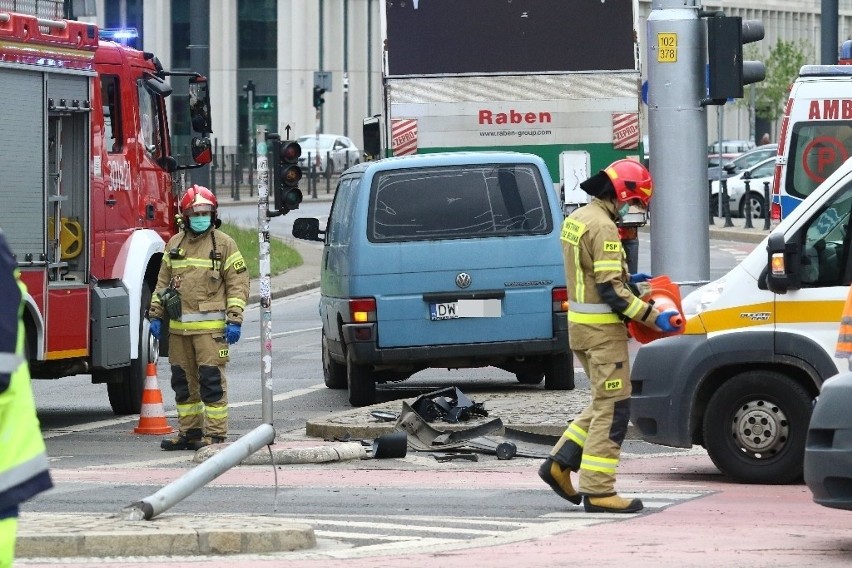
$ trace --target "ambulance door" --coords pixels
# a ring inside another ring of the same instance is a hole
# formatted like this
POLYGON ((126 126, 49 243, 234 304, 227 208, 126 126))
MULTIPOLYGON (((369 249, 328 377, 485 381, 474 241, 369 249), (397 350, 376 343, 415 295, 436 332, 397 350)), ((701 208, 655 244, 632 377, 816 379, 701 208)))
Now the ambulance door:
POLYGON ((839 186, 833 197, 810 215, 796 229, 792 237, 788 237, 788 246, 792 244, 801 252, 801 260, 797 269, 800 282, 799 289, 776 295, 776 331, 789 333, 807 337, 819 343, 830 357, 834 353, 842 310, 852 279, 852 263, 850 259, 850 241, 852 237, 850 218, 852 211, 852 181, 848 181, 845 185, 839 186))

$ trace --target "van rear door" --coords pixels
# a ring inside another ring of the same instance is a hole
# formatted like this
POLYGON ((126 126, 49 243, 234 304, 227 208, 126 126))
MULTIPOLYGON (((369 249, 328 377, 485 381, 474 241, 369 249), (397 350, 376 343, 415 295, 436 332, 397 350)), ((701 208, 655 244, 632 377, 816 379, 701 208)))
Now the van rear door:
POLYGON ((361 269, 354 295, 375 296, 377 304, 379 348, 492 342, 549 338, 553 336, 552 288, 565 285, 558 228, 561 217, 553 192, 544 181, 540 169, 533 163, 501 163, 437 166, 381 171, 372 179, 367 225, 368 246, 352 253, 366 256, 355 261, 361 269))

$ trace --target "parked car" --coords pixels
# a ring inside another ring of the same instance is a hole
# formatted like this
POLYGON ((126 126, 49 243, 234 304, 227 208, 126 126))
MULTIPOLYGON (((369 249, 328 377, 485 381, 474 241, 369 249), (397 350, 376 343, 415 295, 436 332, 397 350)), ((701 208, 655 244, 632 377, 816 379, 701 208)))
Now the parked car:
MULTIPOLYGON (((763 160, 739 173, 726 179, 728 195, 728 202, 732 216, 744 217, 746 208, 745 191, 745 182, 747 178, 750 184, 751 214, 752 218, 762 218, 766 206, 764 192, 764 181, 771 182, 774 174, 775 156, 763 160)), ((720 180, 712 180, 710 184, 710 206, 714 214, 721 215, 718 198, 720 180)))
POLYGON ((361 152, 357 147, 348 137, 330 134, 300 136, 296 141, 302 147, 302 154, 299 160, 299 164, 307 175, 313 172, 314 174, 330 176, 341 172, 350 166, 361 162, 361 152))
POLYGON ((330 388, 347 389, 353 407, 374 403, 377 383, 400 381, 426 368, 456 369, 494 366, 514 374, 521 384, 544 384, 547 390, 574 389, 573 364, 567 341, 567 295, 560 240, 562 213, 549 173, 541 157, 511 152, 453 152, 389 158, 355 165, 340 176, 325 231, 320 231, 318 218, 296 218, 291 234, 298 238, 324 243, 319 311, 322 323, 322 358, 325 384, 330 388))
POLYGON ((754 149, 723 162, 721 170, 721 177, 717 158, 708 159, 708 180, 726 179, 733 176, 766 159, 776 156, 777 150, 777 144, 772 143, 760 146, 754 149))
MULTIPOLYGON (((729 153, 738 154, 746 152, 755 148, 755 142, 748 140, 721 140, 721 153, 724 154, 729 153)), ((708 153, 719 153, 719 141, 716 141, 709 145, 708 146, 708 153)))

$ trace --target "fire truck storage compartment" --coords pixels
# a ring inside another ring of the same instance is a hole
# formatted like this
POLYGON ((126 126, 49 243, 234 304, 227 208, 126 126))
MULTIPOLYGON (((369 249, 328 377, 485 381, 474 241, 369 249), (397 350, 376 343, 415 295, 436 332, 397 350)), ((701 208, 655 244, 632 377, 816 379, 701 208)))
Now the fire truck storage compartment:
POLYGON ((44 134, 46 106, 43 93, 44 74, 0 68, 0 108, 2 112, 0 123, 0 170, 2 177, 0 188, 0 225, 13 252, 21 263, 44 263, 45 235, 43 172, 44 168, 45 138, 44 134))
POLYGON ((129 329, 130 317, 129 296, 128 291, 120 281, 102 283, 92 288, 92 364, 94 368, 108 369, 126 366, 130 364, 130 333, 129 329))

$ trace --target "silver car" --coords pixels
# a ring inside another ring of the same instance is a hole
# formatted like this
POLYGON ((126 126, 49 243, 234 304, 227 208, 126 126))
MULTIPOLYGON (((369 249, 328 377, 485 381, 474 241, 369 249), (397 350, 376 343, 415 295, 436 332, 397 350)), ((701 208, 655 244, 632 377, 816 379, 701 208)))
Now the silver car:
POLYGON ((303 150, 299 161, 299 165, 307 176, 311 174, 330 176, 341 172, 350 166, 359 163, 361 158, 361 152, 348 137, 330 134, 321 134, 317 135, 308 135, 300 137, 296 140, 303 150))
MULTIPOLYGON (((746 212, 745 185, 747 179, 749 182, 749 191, 751 214, 752 218, 763 218, 766 205, 765 200, 764 182, 772 182, 775 166, 775 156, 764 160, 726 179, 728 194, 728 202, 732 216, 745 217, 746 212)), ((713 180, 710 184, 710 206, 714 213, 720 215, 718 196, 719 192, 719 180, 713 180)))

